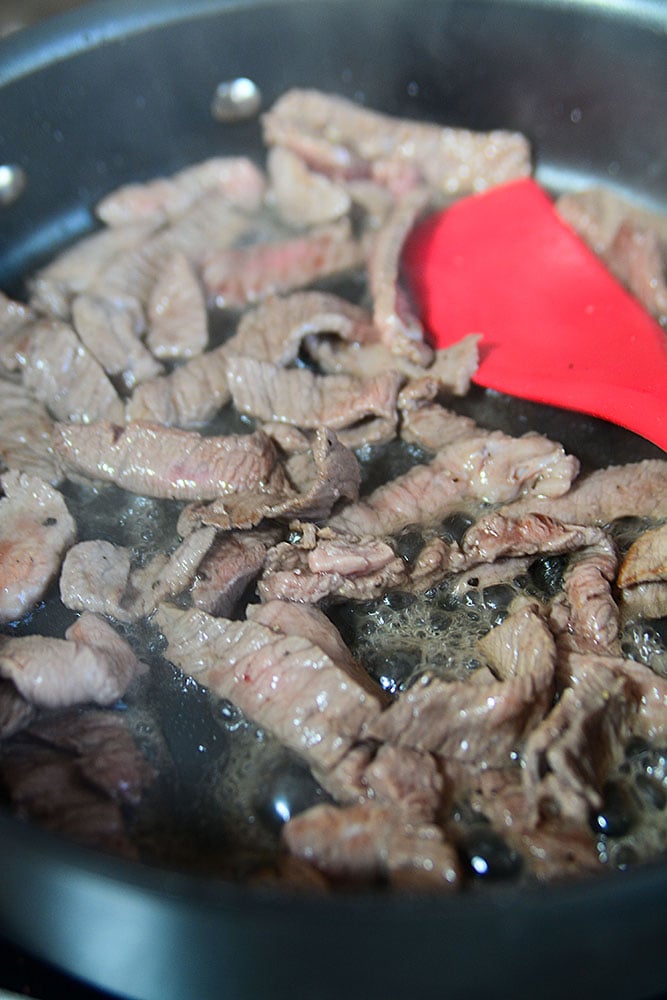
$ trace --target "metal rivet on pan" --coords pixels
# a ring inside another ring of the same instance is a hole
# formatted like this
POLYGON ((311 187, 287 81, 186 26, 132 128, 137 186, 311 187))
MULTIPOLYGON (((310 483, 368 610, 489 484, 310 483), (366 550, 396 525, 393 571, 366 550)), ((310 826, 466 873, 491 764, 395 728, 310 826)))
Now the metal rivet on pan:
POLYGON ((23 168, 16 164, 0 164, 0 206, 7 206, 13 204, 18 199, 25 189, 27 182, 27 177, 23 168))
POLYGON ((227 123, 242 121, 255 117, 260 110, 262 102, 261 94, 256 84, 251 79, 240 77, 232 80, 221 82, 216 89, 211 104, 211 113, 216 120, 227 123))

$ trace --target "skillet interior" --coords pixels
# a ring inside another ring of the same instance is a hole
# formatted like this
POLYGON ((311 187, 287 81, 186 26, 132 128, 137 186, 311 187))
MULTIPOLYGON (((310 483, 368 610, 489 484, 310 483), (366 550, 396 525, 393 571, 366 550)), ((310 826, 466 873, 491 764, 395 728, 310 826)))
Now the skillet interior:
MULTIPOLYGON (((0 286, 18 292, 21 275, 92 224, 91 207, 104 192, 125 181, 170 171, 217 151, 261 153, 257 123, 223 126, 210 118, 210 98, 218 81, 246 74, 259 85, 267 106, 290 85, 314 86, 339 92, 383 110, 478 128, 505 126, 525 130, 535 145, 539 177, 550 187, 568 187, 595 179, 610 181, 658 206, 667 198, 666 123, 661 113, 667 81, 664 5, 526 2, 429 2, 292 0, 280 3, 147 3, 99 3, 5 43, 0 73, 3 101, 0 143, 3 158, 26 168, 29 187, 16 205, 2 210, 0 286)), ((513 979, 517 995, 559 996, 593 987, 615 997, 648 996, 667 985, 667 962, 662 949, 667 871, 657 866, 592 885, 491 893, 483 898, 379 900, 371 895, 332 900, 296 899, 128 865, 89 854, 2 816, 0 930, 22 946, 110 990, 136 997, 299 995, 380 997, 408 990, 419 996, 441 995, 444 982, 452 996, 496 996, 498 977, 513 979)), ((653 455, 657 449, 594 421, 534 406, 490 402, 495 419, 512 432, 527 418, 595 466, 653 455)))

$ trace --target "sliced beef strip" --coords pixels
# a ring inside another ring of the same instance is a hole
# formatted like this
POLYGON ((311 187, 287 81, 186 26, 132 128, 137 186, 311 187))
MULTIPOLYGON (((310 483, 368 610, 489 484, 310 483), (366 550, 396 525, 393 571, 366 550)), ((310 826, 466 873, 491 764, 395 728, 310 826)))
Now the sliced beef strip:
POLYGON ((583 825, 587 822, 590 811, 602 805, 602 786, 612 767, 621 760, 630 732, 623 680, 614 676, 601 661, 598 669, 582 674, 577 684, 564 690, 557 704, 542 723, 529 736, 525 749, 524 788, 537 817, 544 809, 556 809, 558 814, 583 825))
POLYGON ((267 167, 270 182, 266 202, 275 210, 286 225, 297 229, 320 225, 334 221, 348 214, 352 204, 350 195, 344 186, 323 174, 310 170, 302 159, 286 148, 275 146, 268 152, 267 167))
POLYGON ((374 324, 379 331, 382 341, 393 354, 404 355, 416 364, 428 364, 432 359, 432 352, 424 340, 424 332, 419 320, 412 310, 406 294, 399 283, 400 261, 405 240, 420 214, 424 211, 428 203, 428 193, 420 188, 411 192, 398 202, 380 229, 373 237, 367 264, 369 287, 373 303, 374 324))
POLYGON ((161 365, 154 359, 139 337, 143 329, 143 315, 140 316, 141 327, 137 328, 137 314, 135 310, 96 296, 85 293, 74 298, 71 305, 73 326, 81 341, 109 375, 118 377, 126 391, 131 391, 135 385, 154 377, 162 371, 161 365))
POLYGON ((308 862, 335 879, 372 881, 378 879, 389 880, 391 884, 409 890, 421 891, 454 889, 460 881, 460 866, 455 848, 446 842, 440 829, 436 825, 410 820, 397 807, 370 802, 341 807, 327 804, 318 805, 290 819, 282 831, 284 843, 292 854, 308 862))
POLYGON ((479 683, 434 680, 426 676, 400 695, 392 705, 363 730, 366 737, 434 753, 440 756, 485 767, 507 766, 530 732, 544 716, 553 696, 555 649, 553 638, 539 616, 530 608, 510 617, 490 632, 482 642, 481 650, 497 674, 507 679, 497 681, 484 679, 479 683))
POLYGON ((235 406, 241 412, 264 421, 277 420, 293 424, 302 429, 314 429, 322 425, 338 431, 376 416, 396 421, 396 398, 402 379, 396 371, 389 371, 364 381, 345 375, 318 375, 304 368, 281 369, 274 365, 247 357, 237 356, 230 359, 228 369, 228 382, 235 406))
POLYGON ((629 615, 650 619, 662 618, 667 616, 667 583, 661 582, 650 582, 622 588, 620 600, 622 606, 629 615))
POLYGON ((208 437, 143 421, 132 422, 123 427, 104 421, 89 425, 57 424, 55 431, 56 450, 68 470, 99 480, 112 482, 134 493, 153 497, 198 500, 212 499, 220 495, 255 489, 276 490, 289 488, 278 462, 272 441, 260 432, 247 435, 208 437))
POLYGON ((566 491, 579 469, 578 461, 565 453, 562 447, 537 434, 528 434, 520 438, 512 438, 498 431, 488 432, 477 431, 462 435, 440 450, 429 465, 418 465, 330 519, 331 529, 363 536, 395 534, 409 526, 435 524, 460 506, 465 499, 474 498, 492 502, 504 502, 523 493, 556 496, 566 491))
POLYGON ((70 303, 73 296, 87 291, 112 263, 143 244, 154 230, 154 222, 145 222, 116 229, 102 229, 83 238, 61 253, 29 282, 30 302, 37 311, 65 320, 70 319, 70 303))
POLYGON ((202 276, 207 295, 219 307, 237 308, 273 295, 304 287, 319 279, 350 270, 361 265, 364 260, 364 247, 354 238, 346 219, 279 241, 258 243, 209 254, 203 264, 202 276))
POLYGON ((667 523, 643 533, 630 547, 625 556, 617 577, 617 582, 620 587, 624 588, 641 583, 667 580, 667 523))
POLYGON ((540 883, 600 874, 600 863, 594 839, 587 825, 583 826, 562 816, 537 817, 533 799, 527 793, 522 780, 522 769, 518 766, 483 770, 455 767, 447 763, 447 775, 454 787, 454 797, 463 795, 475 812, 486 817, 496 832, 507 842, 508 846, 518 852, 528 873, 540 883))
POLYGON ((275 599, 307 603, 316 603, 327 598, 362 601, 374 599, 393 589, 398 589, 404 584, 407 574, 405 564, 384 541, 374 538, 364 539, 335 536, 320 538, 312 549, 308 550, 287 542, 279 544, 267 554, 264 572, 258 583, 258 591, 263 602, 275 599))
POLYGON ((229 699, 260 726, 268 730, 311 764, 326 768, 334 766, 357 740, 363 725, 378 712, 380 701, 370 690, 370 678, 361 687, 343 665, 337 663, 309 639, 296 635, 285 635, 252 621, 236 622, 214 617, 197 610, 185 611, 163 604, 157 609, 156 620, 168 641, 167 658, 216 695, 229 699))
POLYGON ((343 97, 326 94, 316 90, 292 89, 283 94, 263 117, 264 140, 270 145, 281 145, 292 150, 315 168, 332 175, 353 178, 373 176, 395 178, 397 167, 421 178, 440 194, 468 193, 530 173, 530 151, 525 138, 515 133, 499 131, 483 133, 397 118, 364 108, 343 97))
MULTIPOLYGON (((238 603, 247 588, 260 574, 267 551, 279 539, 275 530, 259 530, 250 532, 231 532, 218 536, 210 549, 199 565, 192 589, 193 606, 214 616, 234 618, 238 603)), ((248 606, 249 617, 252 607, 248 606)))
MULTIPOLYGON (((358 497, 361 475, 358 461, 353 453, 341 443, 334 432, 320 427, 315 436, 310 453, 301 457, 305 459, 306 471, 298 485, 299 492, 278 482, 276 492, 247 490, 230 497, 222 497, 203 507, 197 505, 184 511, 179 520, 179 529, 185 535, 192 524, 211 524, 222 530, 247 529, 265 520, 290 521, 295 518, 319 521, 327 517, 340 499, 354 501, 358 497)), ((285 463, 291 480, 292 465, 285 463)), ((303 474, 303 462, 298 470, 303 474)))
POLYGON ((182 252, 175 252, 166 262, 150 293, 147 309, 148 330, 146 343, 155 357, 163 359, 188 358, 200 354, 205 350, 208 340, 208 319, 205 298, 199 280, 187 258, 182 252))
POLYGON ((15 637, 0 636, 0 675, 12 681, 23 696, 34 705, 45 708, 60 708, 92 701, 102 705, 109 705, 125 694, 129 685, 144 670, 128 643, 101 617, 86 613, 67 630, 64 639, 34 635, 15 637))
POLYGON ((399 408, 406 414, 429 403, 439 395, 465 396, 469 390, 472 377, 477 369, 479 361, 478 343, 479 336, 471 333, 452 346, 434 351, 432 364, 423 372, 414 375, 399 395, 399 408))
POLYGON ((403 408, 400 435, 403 440, 411 444, 415 444, 428 451, 435 453, 459 438, 473 437, 478 427, 472 418, 459 415, 437 403, 424 404, 414 408, 403 408))
POLYGON ((4 495, 0 501, 0 621, 7 622, 23 617, 40 601, 59 571, 63 557, 76 538, 76 525, 60 493, 42 480, 13 470, 4 474, 0 479, 4 495))
POLYGON ((506 556, 561 554, 597 544, 603 545, 608 541, 605 533, 599 527, 565 524, 543 514, 527 514, 516 518, 494 512, 479 519, 465 534, 461 547, 471 566, 480 563, 489 563, 506 556))
POLYGON ((667 255, 663 253, 658 236, 654 231, 641 229, 629 222, 623 222, 619 228, 605 256, 608 265, 618 278, 650 313, 663 322, 667 319, 667 282, 665 278, 667 255))
POLYGON ((121 421, 123 417, 123 405, 114 387, 99 363, 83 345, 70 326, 57 320, 41 320, 35 322, 29 329, 25 352, 19 358, 24 386, 41 402, 45 404, 52 416, 60 420, 86 422, 104 418, 121 421))
POLYGON ((10 681, 3 679, 0 683, 0 740, 7 739, 26 727, 32 720, 36 713, 35 707, 20 694, 14 684, 10 681))
POLYGON ((555 600, 550 613, 551 626, 563 647, 583 652, 605 652, 611 655, 620 654, 620 634, 619 611, 611 589, 618 565, 617 553, 610 541, 606 540, 576 553, 571 559, 564 575, 562 591, 555 600))
POLYGON ((159 178, 140 184, 129 184, 112 191, 97 204, 95 210, 97 217, 111 227, 124 226, 146 220, 158 225, 181 215, 201 198, 215 192, 237 207, 250 212, 259 208, 264 196, 266 181, 260 169, 247 157, 212 157, 190 166, 169 177, 159 178))
POLYGON ((0 377, 0 462, 9 468, 40 478, 54 486, 62 480, 62 474, 54 453, 52 437, 53 422, 45 407, 20 384, 0 377))
POLYGON ((637 463, 631 463, 621 466, 610 466, 580 477, 569 490, 561 495, 541 496, 537 493, 532 493, 513 502, 507 511, 500 511, 515 517, 532 512, 541 513, 567 523, 582 525, 603 525, 621 517, 630 516, 657 518, 667 517, 667 462, 659 459, 648 459, 637 463))
POLYGON ((70 609, 108 615, 123 623, 136 621, 151 614, 162 600, 179 595, 192 584, 198 569, 214 539, 215 528, 201 528, 189 534, 169 556, 165 552, 157 555, 145 566, 132 568, 132 554, 130 550, 103 540, 91 540, 82 542, 72 548, 65 559, 60 578, 60 593, 63 604, 70 609))
POLYGON ((143 420, 151 421, 170 427, 192 428, 203 425, 221 409, 231 398, 227 381, 228 347, 225 344, 187 360, 167 375, 157 377, 137 387, 126 407, 127 422, 143 420))

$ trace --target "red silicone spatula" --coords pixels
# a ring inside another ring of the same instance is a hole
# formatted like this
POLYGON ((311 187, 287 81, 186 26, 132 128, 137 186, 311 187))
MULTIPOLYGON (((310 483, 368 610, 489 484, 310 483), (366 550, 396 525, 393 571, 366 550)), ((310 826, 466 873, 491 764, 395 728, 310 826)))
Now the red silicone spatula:
POLYGON ((525 178, 464 199, 417 226, 407 242, 402 263, 434 345, 444 348, 470 333, 481 333, 480 365, 474 379, 477 384, 509 394, 601 417, 634 431, 667 451, 667 335, 558 215, 550 199, 534 181, 525 178))

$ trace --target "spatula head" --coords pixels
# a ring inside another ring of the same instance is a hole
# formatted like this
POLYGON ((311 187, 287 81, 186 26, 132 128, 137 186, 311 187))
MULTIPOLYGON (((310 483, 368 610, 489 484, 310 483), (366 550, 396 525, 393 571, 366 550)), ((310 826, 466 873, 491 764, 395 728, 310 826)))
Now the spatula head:
POLYGON ((472 333, 481 333, 480 365, 474 379, 477 384, 513 395, 594 415, 629 428, 667 450, 667 336, 660 326, 609 272, 602 262, 558 215, 548 195, 532 179, 523 179, 462 200, 419 225, 408 240, 404 254, 405 273, 434 346, 445 347, 472 333))

